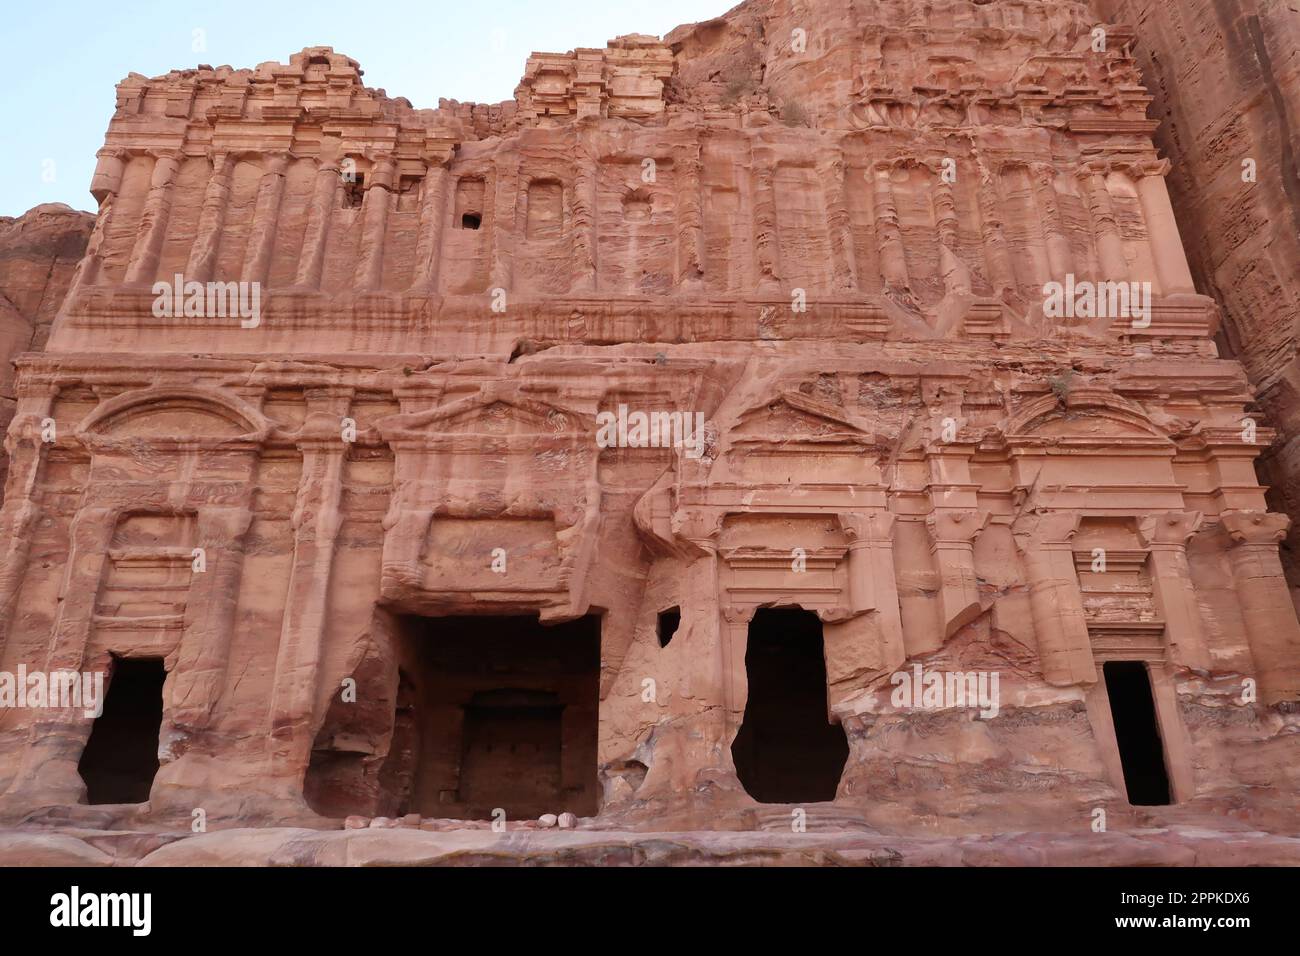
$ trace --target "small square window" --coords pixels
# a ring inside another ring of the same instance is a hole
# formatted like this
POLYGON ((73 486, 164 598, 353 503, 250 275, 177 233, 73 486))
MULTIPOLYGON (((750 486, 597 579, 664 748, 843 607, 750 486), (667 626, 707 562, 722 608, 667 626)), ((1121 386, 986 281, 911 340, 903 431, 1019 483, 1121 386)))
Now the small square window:
POLYGON ((356 173, 353 181, 344 180, 343 187, 343 208, 359 208, 362 204, 364 196, 364 174, 356 173))

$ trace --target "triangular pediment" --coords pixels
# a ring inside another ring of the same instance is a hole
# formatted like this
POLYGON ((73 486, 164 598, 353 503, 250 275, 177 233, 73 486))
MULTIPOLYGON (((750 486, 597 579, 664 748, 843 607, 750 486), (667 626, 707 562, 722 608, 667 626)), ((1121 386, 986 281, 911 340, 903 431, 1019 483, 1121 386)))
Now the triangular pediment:
POLYGON ((787 391, 764 403, 753 407, 741 414, 729 433, 732 443, 773 442, 783 444, 799 442, 870 444, 873 440, 873 436, 847 417, 841 408, 794 391, 787 391))
POLYGON ((423 412, 389 417, 382 424, 384 429, 396 432, 433 434, 542 435, 571 434, 576 431, 590 431, 594 436, 594 427, 589 415, 527 396, 477 394, 453 401, 438 408, 423 412))

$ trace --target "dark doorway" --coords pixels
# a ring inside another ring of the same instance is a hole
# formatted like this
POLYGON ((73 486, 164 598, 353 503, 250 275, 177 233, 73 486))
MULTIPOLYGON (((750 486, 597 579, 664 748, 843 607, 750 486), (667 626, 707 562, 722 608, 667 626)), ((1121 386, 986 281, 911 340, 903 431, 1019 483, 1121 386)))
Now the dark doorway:
POLYGON ((731 749, 739 780, 752 798, 763 803, 798 803, 833 800, 848 754, 848 743, 842 728, 828 722, 827 689, 821 621, 811 612, 794 609, 759 609, 749 626, 746 659, 748 697, 743 722, 731 749))
POLYGON ((1171 804, 1170 788, 1155 711, 1150 678, 1145 664, 1140 661, 1109 661, 1104 664, 1103 671, 1128 796, 1129 804, 1149 806, 1171 804))
POLYGON ((148 801, 153 781, 159 766, 158 749, 163 707, 162 691, 166 673, 162 660, 113 658, 102 714, 96 719, 79 763, 79 772, 86 784, 88 804, 144 803, 148 801))
POLYGON ((430 817, 488 819, 498 807, 512 820, 568 811, 586 817, 598 810, 597 754, 600 658, 600 617, 592 615, 570 622, 547 626, 530 616, 408 617, 400 619, 396 650, 402 673, 410 682, 409 691, 399 696, 398 728, 409 720, 408 746, 391 749, 381 774, 381 783, 404 781, 396 801, 400 809, 430 817))

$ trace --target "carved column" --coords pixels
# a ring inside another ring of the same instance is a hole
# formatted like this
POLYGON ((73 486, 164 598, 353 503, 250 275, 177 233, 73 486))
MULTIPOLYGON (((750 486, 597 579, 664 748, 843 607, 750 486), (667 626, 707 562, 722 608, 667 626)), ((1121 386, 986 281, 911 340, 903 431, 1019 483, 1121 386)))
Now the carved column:
POLYGON ((773 180, 775 172, 775 156, 770 148, 754 147, 752 154, 753 169, 752 173, 754 221, 754 236, 758 273, 757 287, 770 293, 779 285, 780 271, 777 214, 773 180))
POLYGON ((882 669, 895 670, 907 657, 903 636, 901 614, 894 566, 893 543, 894 514, 884 511, 874 511, 866 514, 841 515, 840 520, 849 539, 848 569, 850 610, 855 614, 874 610, 877 617, 881 646, 882 669))
POLYGON ((1041 668, 1046 682, 1059 686, 1095 682, 1097 677, 1071 540, 1077 529, 1080 517, 1077 513, 1050 512, 1020 518, 1013 527, 1015 541, 1024 559, 1030 591, 1030 602, 1041 668))
POLYGON ((1170 167, 1168 160, 1159 160, 1135 166, 1132 171, 1136 184, 1162 294, 1195 294, 1195 287, 1170 200, 1165 179, 1170 167))
POLYGON ((733 742, 743 722, 748 696, 748 674, 746 666, 746 657, 749 625, 757 608, 751 607, 724 607, 722 611, 720 639, 722 654, 722 708, 726 718, 725 733, 722 741, 726 746, 733 742))
POLYGON ((1127 281, 1129 270, 1113 204, 1106 181, 1107 166, 1103 163, 1086 163, 1079 171, 1078 175, 1086 190, 1103 280, 1127 281))
POLYGON ((391 158, 385 157, 377 161, 366 181, 362 209, 362 232, 355 284, 356 290, 361 292, 374 291, 381 288, 388 217, 393 200, 395 165, 391 158))
POLYGON ((490 287, 510 290, 512 283, 515 238, 517 234, 518 191, 520 182, 519 158, 516 154, 497 157, 494 166, 495 173, 492 192, 486 195, 484 203, 490 203, 491 213, 490 223, 491 235, 492 263, 490 275, 490 287))
POLYGON ((819 171, 825 192, 832 271, 832 288, 838 292, 848 292, 854 290, 853 239, 852 225, 845 194, 845 163, 842 151, 836 149, 821 165, 819 171))
POLYGON ((981 608, 974 564, 973 540, 987 523, 990 516, 988 512, 963 509, 944 509, 935 511, 925 519, 931 538, 931 552, 935 558, 940 577, 940 604, 945 640, 976 618, 981 612, 981 608))
POLYGON ((307 768, 314 728, 319 672, 326 629, 331 577, 337 536, 343 520, 340 511, 346 446, 342 443, 339 428, 349 406, 350 389, 326 388, 308 392, 309 415, 298 442, 303 455, 303 471, 293 518, 295 533, 294 554, 278 650, 270 704, 270 728, 275 758, 286 761, 300 778, 307 768))
POLYGON ((681 629, 698 651, 699 668, 692 668, 686 676, 685 696, 720 704, 723 698, 722 690, 724 682, 714 668, 722 665, 719 635, 721 612, 719 593, 719 557, 712 540, 693 540, 700 553, 694 558, 684 579, 681 629))
POLYGON ((956 204, 951 185, 941 180, 936 180, 931 196, 939 245, 954 252, 957 246, 959 222, 956 208, 956 204))
POLYGON ((931 198, 938 236, 938 264, 945 294, 939 308, 935 330, 945 337, 959 331, 973 301, 970 270, 958 253, 959 221, 956 202, 951 185, 936 177, 931 198))
POLYGON ((336 154, 329 152, 321 156, 315 178, 302 247, 294 284, 306 290, 315 290, 319 288, 331 218, 338 203, 338 193, 340 182, 340 172, 336 154))
POLYGON ((433 294, 437 291, 443 232, 447 217, 448 186, 451 177, 448 168, 437 162, 429 164, 423 184, 419 220, 419 233, 416 246, 414 279, 410 291, 416 293, 433 294))
MULTIPOLYGON (((381 583, 381 591, 384 595, 404 589, 423 587, 420 557, 433 517, 433 509, 430 503, 439 500, 440 494, 432 493, 422 496, 413 491, 409 479, 403 478, 395 482, 382 526, 384 530, 381 583)), ((413 458, 423 465, 429 460, 423 448, 407 441, 389 441, 390 446, 401 461, 413 458)))
POLYGON ((92 625, 93 612, 109 544, 117 522, 120 505, 84 505, 72 522, 69 553, 52 642, 46 662, 46 670, 80 667, 92 625))
MULTIPOLYGON (((93 615, 107 554, 120 509, 114 505, 86 505, 79 510, 71 525, 69 552, 53 631, 41 669, 48 674, 57 670, 81 670, 93 624, 93 615)), ((82 709, 40 709, 29 725, 27 743, 6 800, 20 800, 28 791, 46 803, 77 803, 86 790, 77 768, 91 722, 82 709)))
POLYGON ((1288 516, 1258 511, 1229 511, 1219 516, 1233 543, 1229 553, 1238 596, 1246 626, 1246 632, 1260 685, 1260 699, 1265 705, 1300 700, 1300 627, 1278 555, 1278 544, 1284 538, 1290 523, 1288 516))
POLYGON ((1186 553, 1186 543, 1202 521, 1200 512, 1168 512, 1145 516, 1139 520, 1138 533, 1142 545, 1149 550, 1149 564, 1154 602, 1164 621, 1169 658, 1176 665, 1202 671, 1208 670, 1211 662, 1201 625, 1201 619, 1186 553))
POLYGON ((580 148, 575 158, 573 189, 573 252, 574 262, 570 292, 581 294, 595 291, 598 283, 597 250, 597 161, 595 153, 580 148))
POLYGON ((268 156, 260 183, 241 271, 241 280, 264 285, 268 278, 277 232, 277 228, 289 159, 286 154, 268 156))
POLYGON ((218 151, 211 154, 212 170, 205 192, 196 233, 185 269, 185 279, 204 283, 210 281, 214 275, 230 192, 233 158, 226 151, 218 151))
POLYGON ((107 198, 119 192, 127 161, 130 155, 127 150, 119 147, 105 146, 96 152, 97 163, 92 179, 90 190, 97 202, 101 203, 107 198))
POLYGON ((1055 184, 1056 169, 1051 163, 1033 163, 1029 170, 1034 187, 1036 202, 1040 215, 1050 271, 1054 280, 1064 281, 1066 275, 1074 272, 1073 253, 1063 225, 1055 184))
POLYGON ((54 386, 29 387, 20 385, 16 414, 3 441, 9 457, 8 474, 5 486, 6 495, 0 510, 0 652, 2 652, 11 628, 17 599, 26 573, 31 542, 41 511, 40 485, 49 444, 44 441, 42 424, 50 415, 55 393, 54 386))
POLYGON ((891 178, 893 163, 879 163, 873 168, 874 176, 873 188, 875 228, 881 272, 887 289, 905 289, 909 287, 909 278, 899 219, 894 199, 891 178))
POLYGON ((85 253, 72 278, 66 300, 71 303, 79 290, 96 285, 99 279, 103 262, 102 248, 112 219, 113 209, 119 192, 128 154, 126 150, 112 147, 104 147, 96 153, 98 159, 90 190, 98 204, 98 213, 85 253))
POLYGON ((1000 201, 992 175, 982 175, 978 192, 981 218, 981 231, 989 269, 989 276, 995 295, 1000 296, 1006 292, 1016 292, 1018 287, 1005 233, 1005 225, 1000 210, 1000 201))
POLYGON ((252 513, 248 503, 236 506, 205 506, 197 509, 198 547, 204 550, 205 571, 192 573, 186 609, 185 630, 179 647, 172 698, 173 724, 179 729, 193 731, 207 727, 214 707, 224 687, 244 563, 244 537, 251 523, 252 513))
MULTIPOLYGON (((691 700, 701 713, 716 715, 709 723, 710 745, 720 749, 728 747, 743 717, 743 702, 738 712, 735 708, 736 697, 744 695, 744 631, 736 635, 733 623, 725 623, 720 589, 720 558, 714 538, 718 526, 705 527, 709 523, 695 518, 688 533, 694 556, 683 580, 681 632, 688 643, 690 659, 697 663, 684 674, 682 696, 691 700), (737 637, 741 651, 737 660, 737 637)), ((729 766, 729 752, 721 758, 723 766, 729 766)))
POLYGON ((701 162, 701 146, 696 142, 674 149, 673 163, 676 188, 677 238, 677 286, 684 291, 699 290, 703 281, 703 234, 700 190, 701 162))
POLYGON ((157 156, 151 179, 150 190, 145 202, 137 237, 130 256, 124 279, 125 284, 152 283, 158 270, 170 215, 172 185, 179 166, 179 155, 170 153, 164 153, 157 156))

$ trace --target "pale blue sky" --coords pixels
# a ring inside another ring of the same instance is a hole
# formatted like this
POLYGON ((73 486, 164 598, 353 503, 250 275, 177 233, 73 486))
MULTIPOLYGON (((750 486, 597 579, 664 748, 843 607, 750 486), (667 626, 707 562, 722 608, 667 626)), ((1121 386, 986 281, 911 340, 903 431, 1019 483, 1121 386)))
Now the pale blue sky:
POLYGON ((308 0, 286 4, 275 0, 113 0, 9 0, 0 21, 0 48, 8 77, 0 101, 0 129, 5 130, 6 148, 0 150, 0 215, 15 216, 42 202, 63 202, 80 209, 95 209, 88 190, 95 159, 114 106, 114 85, 132 71, 150 76, 201 64, 250 67, 267 60, 287 61, 290 54, 312 45, 329 45, 361 62, 366 84, 409 99, 416 108, 435 107, 439 97, 493 103, 511 98, 529 53, 598 46, 626 32, 663 35, 677 25, 719 16, 739 0, 479 0, 473 3, 444 0, 308 0), (195 30, 205 31, 206 51, 194 51, 195 30))

